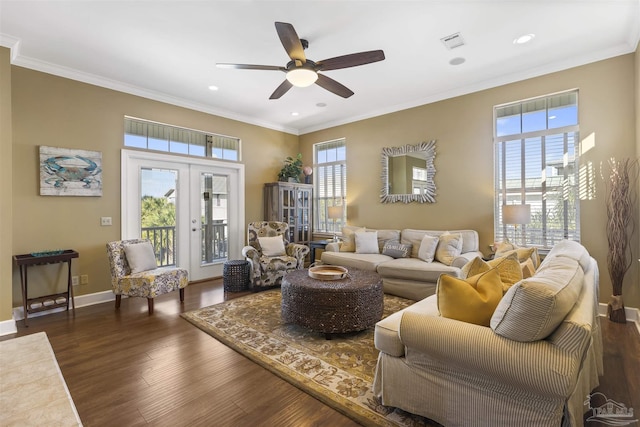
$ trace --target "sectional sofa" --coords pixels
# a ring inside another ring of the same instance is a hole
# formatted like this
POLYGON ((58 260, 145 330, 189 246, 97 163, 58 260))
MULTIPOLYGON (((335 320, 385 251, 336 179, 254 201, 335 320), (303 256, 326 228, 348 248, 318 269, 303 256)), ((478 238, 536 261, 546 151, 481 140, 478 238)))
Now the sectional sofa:
POLYGON ((504 294, 500 287, 496 309, 489 314, 490 324, 482 325, 442 316, 441 291, 378 322, 374 334, 375 346, 380 351, 373 386, 383 405, 395 407, 427 417, 449 427, 479 425, 506 426, 526 425, 535 426, 583 426, 584 401, 599 383, 599 376, 603 374, 602 341, 597 313, 599 276, 597 263, 579 243, 566 240, 556 244, 531 276, 514 283, 504 294))
POLYGON ((383 292, 418 301, 434 294, 439 276, 445 274, 458 277, 465 263, 483 254, 479 251, 479 234, 473 230, 452 230, 448 231, 407 229, 400 230, 392 229, 368 229, 364 227, 348 226, 342 229, 343 241, 328 244, 321 256, 322 263, 375 271, 383 278, 383 292), (367 247, 356 244, 359 237, 372 237, 366 234, 376 235, 377 247, 367 247), (431 252, 421 253, 425 236, 435 246, 431 252), (461 236, 457 241, 447 247, 443 247, 447 236, 461 236))

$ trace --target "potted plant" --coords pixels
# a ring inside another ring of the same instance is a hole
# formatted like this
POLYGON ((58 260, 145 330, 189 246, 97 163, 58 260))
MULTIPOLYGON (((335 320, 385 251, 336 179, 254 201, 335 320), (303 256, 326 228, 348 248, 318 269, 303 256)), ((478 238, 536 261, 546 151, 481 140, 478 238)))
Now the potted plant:
POLYGON ((299 177, 302 172, 302 154, 300 153, 294 158, 289 156, 284 160, 284 165, 278 175, 279 182, 280 181, 299 182, 299 177))

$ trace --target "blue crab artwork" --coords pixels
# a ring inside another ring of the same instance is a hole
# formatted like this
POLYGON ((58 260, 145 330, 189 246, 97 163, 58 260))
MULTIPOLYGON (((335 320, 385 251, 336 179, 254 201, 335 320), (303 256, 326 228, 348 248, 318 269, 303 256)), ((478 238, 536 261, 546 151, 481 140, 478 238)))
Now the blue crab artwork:
POLYGON ((66 183, 71 182, 82 182, 84 188, 90 188, 93 183, 100 185, 100 181, 95 178, 101 171, 101 168, 93 161, 88 158, 78 155, 74 156, 60 156, 50 157, 43 161, 42 167, 45 173, 50 176, 43 181, 59 189, 64 188, 66 183))

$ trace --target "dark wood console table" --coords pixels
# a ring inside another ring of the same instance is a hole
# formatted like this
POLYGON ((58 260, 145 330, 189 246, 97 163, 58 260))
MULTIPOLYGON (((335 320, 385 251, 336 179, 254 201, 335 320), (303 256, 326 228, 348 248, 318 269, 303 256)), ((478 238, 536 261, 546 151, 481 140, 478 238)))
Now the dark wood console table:
POLYGON ((20 270, 24 315, 24 325, 28 326, 27 322, 28 314, 52 309, 60 307, 65 307, 69 311, 69 302, 71 302, 71 308, 75 313, 75 307, 73 299, 73 293, 71 269, 71 260, 80 256, 75 250, 68 249, 56 254, 46 255, 22 254, 13 257, 20 270), (32 266, 49 264, 64 263, 68 263, 68 275, 67 288, 66 292, 54 294, 33 298, 28 298, 28 284, 27 267, 32 266), (38 307, 31 307, 35 303, 39 303, 38 307), (64 297, 64 301, 60 300, 64 297))

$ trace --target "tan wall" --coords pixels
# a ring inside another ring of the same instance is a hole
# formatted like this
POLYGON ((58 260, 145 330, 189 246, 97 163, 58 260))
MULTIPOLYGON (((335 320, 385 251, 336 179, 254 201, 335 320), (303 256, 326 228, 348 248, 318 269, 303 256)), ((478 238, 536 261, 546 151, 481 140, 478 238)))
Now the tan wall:
POLYGON ((0 321, 12 318, 12 296, 11 292, 12 272, 12 184, 12 130, 11 119, 12 115, 11 108, 11 78, 10 53, 9 49, 0 47, 0 201, 0 321))
MULTIPOLYGON (((580 121, 582 138, 595 134, 595 148, 584 154, 582 164, 596 167, 610 156, 622 157, 640 154, 640 132, 636 132, 640 99, 637 53, 485 91, 305 135, 300 137, 153 101, 9 65, 8 50, 0 48, 0 168, 2 207, 0 211, 0 321, 11 318, 10 307, 22 304, 17 270, 7 265, 8 255, 42 249, 69 247, 80 251, 80 258, 74 262, 73 274, 89 274, 90 284, 76 288, 76 295, 111 290, 104 243, 119 238, 120 222, 120 152, 123 136, 123 115, 129 115, 181 126, 240 137, 243 142, 243 162, 246 166, 246 221, 262 219, 262 184, 276 179, 283 157, 302 151, 304 159, 312 159, 312 143, 346 137, 348 154, 348 222, 373 227, 453 229, 471 228, 479 231, 484 253, 493 239, 493 196, 492 105, 579 87, 580 91, 580 121), (379 204, 381 147, 416 143, 437 138, 436 174, 437 204, 379 204), (103 153, 103 196, 96 198, 38 196, 38 145, 95 150, 103 153), (99 227, 100 216, 113 216, 113 227, 99 227)), ((611 291, 606 265, 605 216, 602 181, 596 180, 596 198, 581 202, 582 242, 597 259, 601 270, 601 301, 606 302, 611 291)), ((60 266, 32 268, 33 295, 53 292, 66 277, 60 266)), ((624 293, 627 306, 640 307, 640 289, 630 284, 639 282, 638 266, 635 262, 625 281, 624 293)))
MULTIPOLYGON (((32 251, 59 248, 73 248, 79 252, 81 258, 73 261, 73 274, 89 274, 89 284, 75 287, 76 295, 88 294, 111 289, 105 243, 120 238, 120 153, 123 146, 123 117, 128 115, 189 128, 219 133, 241 138, 246 183, 245 214, 246 221, 262 220, 262 186, 264 182, 276 181, 284 157, 297 154, 298 142, 297 136, 158 102, 18 67, 12 67, 13 113, 13 163, 18 166, 13 169, 13 253, 27 253, 32 251), (38 145, 101 151, 103 164, 103 197, 65 197, 39 196, 38 145), (112 216, 113 227, 100 227, 100 216, 112 216)), ((46 266, 30 269, 30 296, 58 292, 67 275, 61 266, 46 266)), ((18 269, 13 268, 13 306, 21 306, 21 298, 18 269)))
MULTIPOLYGON (((601 162, 611 157, 634 157, 636 152, 635 130, 637 118, 634 114, 634 53, 584 66, 378 117, 307 134, 300 137, 300 146, 304 158, 312 158, 312 144, 345 137, 347 146, 348 223, 375 228, 474 229, 480 233, 481 249, 486 254, 493 239, 493 184, 492 107, 496 105, 579 87, 579 116, 581 137, 594 136, 596 145, 581 157, 581 165, 591 165, 597 171, 601 162), (382 147, 417 143, 437 139, 435 166, 436 170, 437 202, 433 204, 383 204, 379 202, 381 165, 380 160, 382 147)), ((599 262, 601 282, 600 301, 607 302, 611 293, 611 285, 606 266, 606 249, 604 190, 602 179, 594 182, 596 198, 581 201, 581 241, 599 262)), ((623 292, 627 306, 640 307, 640 288, 632 285, 639 282, 638 263, 634 263, 626 278, 623 292)))

